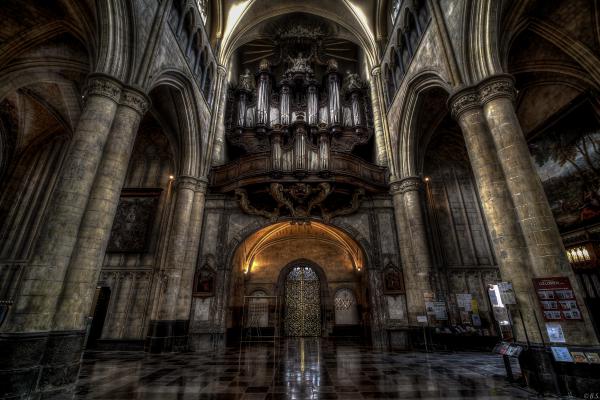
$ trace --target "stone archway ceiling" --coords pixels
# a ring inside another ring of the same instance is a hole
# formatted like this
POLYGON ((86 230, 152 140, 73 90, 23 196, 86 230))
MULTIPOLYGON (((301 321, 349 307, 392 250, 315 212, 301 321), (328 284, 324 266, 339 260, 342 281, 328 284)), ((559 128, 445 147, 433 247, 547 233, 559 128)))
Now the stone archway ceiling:
POLYGON ((311 14, 322 18, 337 26, 339 31, 338 35, 359 45, 365 53, 365 58, 370 68, 378 63, 378 48, 373 34, 376 9, 376 4, 368 0, 341 0, 333 1, 311 0, 298 1, 294 0, 226 0, 224 7, 225 22, 223 32, 223 38, 219 55, 219 63, 226 64, 235 50, 244 44, 260 38, 264 32, 263 28, 268 27, 269 21, 276 17, 299 13, 311 14))
POLYGON ((309 223, 298 224, 288 221, 284 221, 270 225, 256 232, 248 237, 239 248, 243 251, 242 258, 242 268, 245 273, 251 271, 253 262, 256 256, 270 247, 281 242, 286 241, 314 239, 327 242, 340 248, 347 252, 351 259, 355 269, 360 270, 364 267, 364 256, 362 250, 355 240, 351 238, 348 234, 337 228, 332 226, 313 221, 309 223))

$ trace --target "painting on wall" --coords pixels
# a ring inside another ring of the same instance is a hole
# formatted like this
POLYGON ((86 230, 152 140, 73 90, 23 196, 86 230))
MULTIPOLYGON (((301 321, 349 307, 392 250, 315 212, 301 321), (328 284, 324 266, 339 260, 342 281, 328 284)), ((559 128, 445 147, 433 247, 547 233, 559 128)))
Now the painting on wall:
POLYGON ((530 143, 530 151, 558 226, 561 231, 566 231, 595 223, 600 221, 600 124, 593 110, 586 103, 572 111, 535 137, 530 143))
POLYGON ((384 273, 384 294, 401 294, 405 292, 404 287, 404 283, 403 276, 402 272, 392 265, 388 265, 384 273))
POLYGON ((107 252, 116 252, 139 253, 148 251, 148 241, 156 213, 159 201, 160 191, 154 190, 152 191, 124 191, 122 193, 114 220, 107 250, 107 252))
POLYGON ((201 297, 207 297, 214 296, 215 284, 215 272, 209 265, 203 265, 196 274, 193 292, 194 296, 201 297))

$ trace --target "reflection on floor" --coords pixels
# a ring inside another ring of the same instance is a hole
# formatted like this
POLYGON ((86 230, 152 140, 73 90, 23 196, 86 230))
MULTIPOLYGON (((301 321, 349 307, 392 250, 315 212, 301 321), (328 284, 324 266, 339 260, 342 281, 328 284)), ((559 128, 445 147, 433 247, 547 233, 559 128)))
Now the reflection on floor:
POLYGON ((502 399, 531 397, 532 393, 507 383, 501 357, 483 353, 399 353, 377 352, 355 345, 337 345, 316 339, 290 339, 275 352, 272 346, 250 344, 241 353, 235 348, 218 354, 213 352, 199 353, 150 355, 136 352, 86 352, 77 392, 77 399, 201 400, 206 399, 336 399, 345 400, 356 399, 455 398, 485 398, 502 399))

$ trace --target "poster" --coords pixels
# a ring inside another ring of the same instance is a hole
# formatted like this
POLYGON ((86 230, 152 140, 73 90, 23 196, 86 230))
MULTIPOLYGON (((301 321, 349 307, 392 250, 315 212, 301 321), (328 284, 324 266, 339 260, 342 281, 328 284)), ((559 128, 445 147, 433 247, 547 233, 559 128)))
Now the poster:
POLYGON ((436 320, 440 321, 441 320, 448 320, 446 305, 444 301, 436 301, 432 303, 433 305, 433 310, 436 320))
POLYGON ((457 304, 458 307, 464 309, 464 311, 471 311, 471 305, 472 295, 469 293, 463 293, 459 294, 456 294, 457 304))
POLYGON ((499 288, 501 302, 505 305, 512 305, 516 304, 516 299, 513 288, 512 283, 506 282, 499 282, 498 285, 498 290, 499 288))
POLYGON ((418 315, 417 318, 417 322, 420 323, 427 323, 428 321, 427 315, 418 315))
POLYGON ((482 324, 481 319, 479 314, 472 314, 472 320, 473 326, 478 327, 480 327, 482 324))
POLYGON ((573 362, 573 359, 570 352, 569 352, 568 348, 564 347, 558 347, 552 346, 551 349, 553 356, 555 361, 560 362, 573 362))
POLYGON ((533 279, 534 288, 543 311, 544 319, 547 321, 572 320, 581 320, 582 316, 577 304, 573 289, 569 280, 567 277, 554 277, 550 278, 543 278, 533 279))
POLYGON ((546 328, 548 336, 550 342, 559 343, 565 343, 566 341, 561 325, 557 323, 547 323, 546 328))

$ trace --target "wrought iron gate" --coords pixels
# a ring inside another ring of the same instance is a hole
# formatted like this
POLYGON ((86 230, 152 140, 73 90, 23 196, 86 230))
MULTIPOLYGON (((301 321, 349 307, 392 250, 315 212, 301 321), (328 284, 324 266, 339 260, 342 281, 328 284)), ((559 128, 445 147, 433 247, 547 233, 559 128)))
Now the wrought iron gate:
POLYGON ((292 268, 287 277, 285 286, 286 292, 285 303, 286 307, 284 325, 285 323, 285 331, 287 336, 321 336, 321 323, 320 284, 319 279, 316 273, 311 267, 304 264, 298 264, 292 268))

